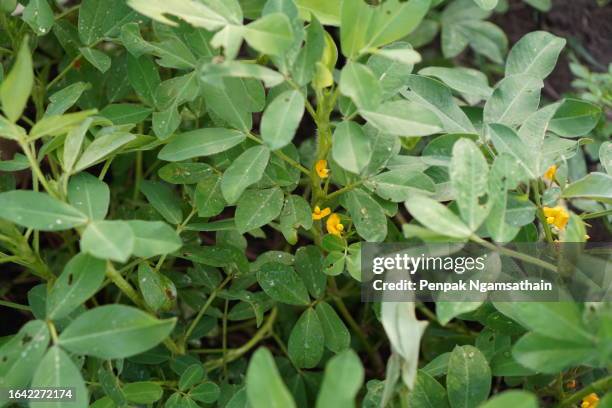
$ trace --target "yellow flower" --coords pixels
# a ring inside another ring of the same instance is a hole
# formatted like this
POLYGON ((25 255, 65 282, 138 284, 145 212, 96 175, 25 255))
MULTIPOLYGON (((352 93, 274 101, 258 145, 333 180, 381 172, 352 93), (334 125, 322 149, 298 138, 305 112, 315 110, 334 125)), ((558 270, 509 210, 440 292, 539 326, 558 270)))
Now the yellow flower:
POLYGON ((319 206, 315 206, 312 215, 312 219, 315 220, 320 220, 325 217, 329 215, 331 212, 331 208, 327 207, 322 210, 321 210, 319 206))
POLYGON ((327 167, 327 161, 325 160, 319 160, 315 165, 315 169, 320 178, 323 179, 327 178, 329 175, 329 170, 327 167))
POLYGON ((553 225, 559 229, 564 229, 569 219, 569 213, 564 208, 560 206, 554 207, 544 207, 543 210, 547 223, 553 225))
POLYGON ((598 394, 592 393, 588 395, 582 400, 581 408, 595 408, 597 407, 599 403, 599 399, 597 395, 598 394))
POLYGON ((341 236, 343 231, 344 231, 344 227, 341 223, 340 216, 339 218, 338 214, 333 213, 335 214, 331 214, 327 220, 326 225, 328 233, 338 236, 341 236))
POLYGON ((551 181, 553 181, 557 170, 557 166, 555 165, 551 165, 546 171, 543 176, 544 179, 551 181))

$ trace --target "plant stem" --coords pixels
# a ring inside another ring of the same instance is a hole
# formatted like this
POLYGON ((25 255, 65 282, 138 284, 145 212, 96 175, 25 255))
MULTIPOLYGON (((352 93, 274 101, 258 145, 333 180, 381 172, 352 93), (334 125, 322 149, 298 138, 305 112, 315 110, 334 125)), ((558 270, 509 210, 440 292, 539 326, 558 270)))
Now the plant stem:
POLYGON ((558 407, 561 408, 569 407, 577 403, 581 400, 588 395, 592 393, 598 393, 600 396, 605 394, 609 390, 612 388, 612 376, 608 376, 594 382, 581 390, 573 394, 564 400, 559 403, 558 407))
MULTIPOLYGON (((310 176, 310 171, 303 166, 299 163, 292 159, 280 150, 274 150, 272 153, 289 164, 295 168, 300 170, 303 173, 310 176)), ((261 139, 254 134, 250 133, 247 133, 247 137, 252 140, 260 144, 265 143, 261 139)))
POLYGON ((218 294, 226 285, 232 279, 232 275, 228 275, 221 283, 217 288, 215 288, 190 325, 185 334, 181 343, 181 351, 184 353, 186 349, 186 345, 192 333, 199 322, 218 294))
POLYGON ((209 371, 221 367, 225 361, 227 363, 231 362, 239 358, 255 346, 271 332, 273 326, 277 316, 277 310, 275 306, 271 311, 266 321, 247 343, 238 348, 234 349, 228 351, 226 358, 222 358, 210 361, 204 364, 205 370, 209 371))
MULTIPOLYGON (((127 280, 120 274, 116 270, 110 260, 107 264, 106 276, 136 305, 142 309, 151 312, 145 302, 127 280)), ((174 354, 182 354, 181 351, 174 341, 170 338, 166 338, 164 341, 164 345, 174 354)))
POLYGON ((350 191, 362 185, 368 179, 361 179, 357 181, 357 182, 349 184, 329 194, 325 197, 324 202, 325 202, 329 201, 338 196, 342 194, 350 191))
POLYGON ((0 306, 8 307, 11 308, 30 312, 32 310, 29 306, 16 303, 8 301, 0 300, 0 306))
POLYGON ((541 267, 550 271, 557 272, 558 270, 556 266, 549 263, 528 255, 493 244, 475 235, 473 235, 469 238, 473 241, 487 248, 497 252, 501 254, 521 260, 541 267))
POLYGON ((602 217, 610 215, 612 215, 612 209, 608 209, 608 210, 601 211, 593 213, 584 213, 579 216, 584 220, 602 217))
POLYGON ((48 320, 46 322, 49 329, 50 334, 53 342, 53 344, 57 344, 58 340, 57 330, 56 330, 55 326, 52 321, 48 320))
POLYGON ((367 337, 357 322, 353 318, 343 301, 341 297, 337 295, 338 290, 334 278, 330 277, 328 281, 334 293, 333 298, 336 305, 340 313, 357 335, 364 347, 370 359, 374 365, 377 371, 382 372, 384 369, 384 363, 379 355, 370 344, 367 339, 367 337))
POLYGON ((537 180, 532 183, 533 185, 533 189, 535 201, 538 208, 537 211, 537 215, 543 227, 545 234, 547 242, 553 242, 552 232, 551 231, 550 226, 547 222, 543 210, 541 198, 540 193, 540 188, 539 183, 537 180))

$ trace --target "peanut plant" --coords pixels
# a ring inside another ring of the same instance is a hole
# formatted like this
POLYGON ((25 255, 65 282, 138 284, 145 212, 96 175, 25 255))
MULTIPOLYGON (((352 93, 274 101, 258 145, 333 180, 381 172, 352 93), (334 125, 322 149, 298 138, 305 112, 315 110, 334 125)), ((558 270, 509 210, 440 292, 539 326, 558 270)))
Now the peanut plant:
MULTIPOLYGON (((73 401, 30 401, 31 407, 316 407, 320 408, 363 407, 459 408, 612 407, 612 309, 607 302, 360 302, 361 250, 363 242, 471 242, 495 252, 511 242, 567 242, 608 241, 612 211, 612 144, 609 140, 610 90, 594 84, 610 84, 610 73, 593 76, 577 62, 573 64, 584 99, 572 94, 556 101, 541 93, 567 41, 546 31, 532 31, 510 46, 502 29, 487 20, 508 5, 494 0, 86 0, 80 1, 0 0, 1 107, 0 126, 0 305, 6 337, 0 338, 0 406, 17 404, 5 390, 71 388, 73 401)), ((524 0, 539 13, 551 8, 548 1, 524 0)))

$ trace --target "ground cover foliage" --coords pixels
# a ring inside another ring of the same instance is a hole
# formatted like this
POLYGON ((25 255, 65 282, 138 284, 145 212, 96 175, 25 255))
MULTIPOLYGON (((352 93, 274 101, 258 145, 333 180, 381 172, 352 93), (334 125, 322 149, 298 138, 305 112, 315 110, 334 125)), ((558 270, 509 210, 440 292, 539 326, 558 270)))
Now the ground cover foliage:
MULTIPOLYGON (((0 339, 0 388, 73 387, 77 402, 37 402, 38 407, 134 406, 195 407, 475 407, 611 407, 612 311, 608 303, 360 303, 360 252, 362 242, 474 242, 494 250, 500 243, 608 240, 612 198, 612 147, 606 114, 612 105, 610 73, 594 73, 578 58, 572 63, 576 92, 556 101, 542 91, 567 41, 546 31, 531 32, 512 45, 489 18, 509 11, 507 2, 494 0, 323 1, 309 0, 90 0, 72 2, 0 0, 1 79, 0 248, 2 324, 7 335, 0 339)), ((548 0, 524 0, 537 14, 552 7, 548 0)))

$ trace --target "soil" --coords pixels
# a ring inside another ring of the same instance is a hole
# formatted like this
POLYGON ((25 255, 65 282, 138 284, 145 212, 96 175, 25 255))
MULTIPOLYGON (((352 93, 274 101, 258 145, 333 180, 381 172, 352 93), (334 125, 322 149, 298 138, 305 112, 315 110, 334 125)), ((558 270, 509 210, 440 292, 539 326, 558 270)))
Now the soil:
POLYGON ((608 64, 612 63, 612 3, 602 6, 598 5, 596 0, 554 0, 551 10, 546 13, 542 13, 520 0, 510 0, 508 12, 493 17, 492 21, 500 27, 506 34, 509 40, 510 46, 519 40, 523 35, 536 30, 545 30, 567 39, 568 45, 555 70, 547 80, 547 93, 552 97, 571 91, 571 84, 573 77, 569 69, 569 53, 573 53, 581 63, 587 66, 593 71, 607 71, 608 64))

